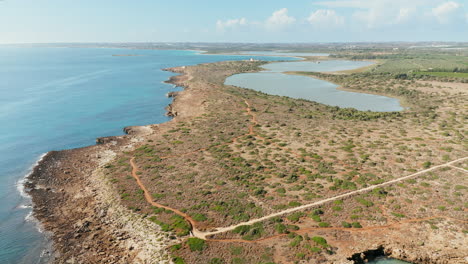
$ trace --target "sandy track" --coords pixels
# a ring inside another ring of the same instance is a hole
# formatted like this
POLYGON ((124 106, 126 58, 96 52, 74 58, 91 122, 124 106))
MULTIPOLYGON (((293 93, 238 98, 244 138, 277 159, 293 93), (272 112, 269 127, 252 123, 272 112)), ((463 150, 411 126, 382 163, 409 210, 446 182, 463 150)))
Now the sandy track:
MULTIPOLYGON (((450 167, 460 169, 452 164, 468 159, 468 157, 464 157, 439 165, 402 177, 398 178, 379 184, 335 196, 311 203, 293 208, 288 209, 244 222, 225 227, 216 228, 212 231, 201 231, 196 228, 197 223, 189 215, 178 210, 158 203, 154 201, 150 193, 141 180, 137 173, 138 169, 134 161, 135 157, 130 159, 130 163, 132 167, 132 175, 136 180, 141 189, 144 191, 144 197, 151 205, 171 211, 183 217, 190 223, 192 231, 192 236, 202 239, 207 239, 208 236, 231 231, 240 226, 246 225, 250 225, 267 220, 272 218, 315 207, 337 200, 363 193, 379 188, 406 180, 443 167, 450 167)), ((462 169, 463 172, 467 170, 462 169)), ((218 240, 213 240, 214 241, 220 241, 218 240)))
POLYGON ((279 216, 280 216, 322 205, 326 203, 330 202, 351 196, 366 192, 382 187, 403 181, 440 168, 448 166, 452 167, 455 163, 468 159, 468 157, 464 157, 444 164, 438 165, 409 175, 388 181, 380 184, 374 185, 368 187, 353 191, 328 198, 312 203, 293 208, 288 209, 275 213, 259 218, 222 228, 218 228, 214 231, 208 232, 202 232, 203 237, 199 237, 204 239, 208 236, 213 235, 233 230, 238 227, 244 225, 250 225, 279 216))

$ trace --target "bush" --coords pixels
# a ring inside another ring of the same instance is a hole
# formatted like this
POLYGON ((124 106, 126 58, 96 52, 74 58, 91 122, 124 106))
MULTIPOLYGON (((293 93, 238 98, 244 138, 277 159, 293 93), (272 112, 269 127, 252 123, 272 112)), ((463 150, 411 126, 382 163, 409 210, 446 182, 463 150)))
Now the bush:
POLYGON ((321 222, 321 217, 319 215, 311 214, 310 217, 316 222, 321 222))
POLYGON ((182 245, 181 244, 177 244, 172 246, 171 245, 170 249, 172 252, 176 251, 180 249, 181 249, 182 245))
POLYGON ((249 232, 251 228, 251 226, 247 225, 243 225, 236 227, 233 231, 233 232, 238 234, 243 235, 249 232))
POLYGON ((327 222, 321 222, 317 225, 319 225, 319 227, 328 227, 331 225, 327 222))
POLYGON ((319 245, 326 248, 327 246, 328 248, 328 245, 326 239, 322 237, 316 236, 314 237, 312 237, 312 241, 313 241, 319 245))
POLYGON ((183 260, 181 257, 174 257, 173 260, 175 264, 185 264, 184 258, 183 260))
POLYGON ((194 220, 199 222, 207 220, 207 217, 205 215, 198 213, 194 215, 193 218, 194 220))
POLYGON ((290 242, 290 247, 296 247, 303 241, 303 237, 299 235, 298 235, 294 237, 293 241, 290 242))
POLYGON ((291 221, 292 222, 296 222, 300 220, 300 218, 304 216, 306 214, 302 212, 296 212, 292 214, 287 217, 287 219, 291 221))
POLYGON ((205 247, 205 240, 197 238, 191 237, 193 238, 188 238, 187 243, 191 251, 203 251, 203 250, 205 247))
POLYGON ((363 198, 356 198, 356 202, 357 201, 363 205, 367 207, 370 207, 374 205, 374 203, 372 201, 366 200, 363 198))
POLYGON ((224 262, 222 259, 218 258, 212 258, 209 263, 210 264, 223 264, 224 262))
POLYGON ((290 207, 295 207, 303 205, 299 202, 295 201, 291 201, 289 204, 290 207))
POLYGON ((430 161, 427 161, 423 163, 423 168, 426 169, 430 168, 432 164, 430 161))
POLYGON ((344 209, 340 206, 333 206, 332 209, 334 211, 341 211, 344 209))
POLYGON ((344 228, 351 228, 352 226, 352 224, 344 221, 343 220, 342 225, 344 228))
POLYGON ((281 234, 286 233, 288 233, 287 228, 284 224, 279 223, 275 225, 275 229, 277 233, 281 234))

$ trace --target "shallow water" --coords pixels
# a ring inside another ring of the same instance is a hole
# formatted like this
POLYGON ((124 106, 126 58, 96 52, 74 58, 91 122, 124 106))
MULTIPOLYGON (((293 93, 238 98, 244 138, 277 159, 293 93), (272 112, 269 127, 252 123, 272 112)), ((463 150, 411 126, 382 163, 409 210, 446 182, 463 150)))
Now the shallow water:
POLYGON ((372 261, 368 262, 368 264, 411 264, 411 263, 395 259, 387 258, 379 258, 372 261))
MULTIPOLYGON (((87 146, 95 143, 95 138, 122 134, 122 127, 166 122, 170 119, 165 116, 164 107, 172 101, 164 94, 179 89, 163 82, 174 74, 162 71, 163 68, 227 60, 244 60, 252 56, 199 55, 195 52, 184 51, 132 50, 119 49, 49 48, 0 46, 0 122, 3 126, 0 136, 0 214, 0 263, 38 263, 38 256, 43 248, 45 241, 33 222, 24 219, 31 212, 30 201, 18 192, 19 182, 31 169, 40 156, 49 151, 87 146), (111 56, 128 54, 140 56, 111 56)), ((265 60, 284 60, 288 58, 256 57, 265 60)))
POLYGON ((343 107, 349 107, 364 111, 368 110, 382 112, 404 110, 397 99, 384 96, 353 92, 338 90, 338 85, 325 81, 305 76, 292 75, 281 73, 287 71, 320 71, 322 72, 347 70, 354 69, 370 65, 370 62, 356 61, 347 61, 335 60, 318 63, 306 61, 273 63, 263 66, 267 71, 255 73, 248 73, 233 75, 226 79, 225 84, 248 88, 270 94, 310 100, 329 105, 343 107))

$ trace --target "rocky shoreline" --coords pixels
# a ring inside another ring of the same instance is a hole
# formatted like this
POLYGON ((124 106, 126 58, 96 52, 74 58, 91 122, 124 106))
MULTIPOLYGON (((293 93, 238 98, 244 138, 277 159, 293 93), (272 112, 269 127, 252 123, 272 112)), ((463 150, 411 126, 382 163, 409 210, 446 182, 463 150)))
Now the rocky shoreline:
POLYGON ((56 263, 146 263, 145 259, 151 258, 156 259, 162 263, 168 259, 164 249, 166 236, 158 231, 160 226, 152 225, 129 210, 119 205, 118 194, 113 191, 99 169, 114 158, 114 152, 107 146, 98 145, 79 149, 49 152, 34 170, 25 185, 34 205, 34 215, 41 223, 44 229, 51 234, 54 247, 51 257, 51 262, 56 263), (149 234, 144 232, 150 228, 156 231, 149 234))
MULTIPOLYGON (((75 149, 49 152, 40 160, 26 180, 24 184, 27 193, 31 196, 33 204, 33 214, 50 237, 53 247, 49 262, 56 263, 172 263, 166 251, 166 247, 171 243, 177 242, 166 232, 162 232, 159 226, 141 217, 120 204, 119 194, 112 187, 101 170, 105 165, 113 160, 116 152, 133 150, 135 144, 142 140, 146 134, 154 132, 151 126, 127 127, 123 129, 125 135, 97 138, 96 145, 75 149)), ((175 81, 180 79, 170 78, 175 81)))
MULTIPOLYGON (((46 231, 50 232, 54 247, 51 262, 56 263, 173 263, 166 247, 178 241, 170 237, 169 233, 161 231, 160 227, 121 205, 119 195, 112 186, 103 169, 119 153, 132 150, 150 134, 156 133, 163 127, 169 127, 180 118, 187 118, 205 112, 207 107, 202 89, 192 89, 188 83, 192 77, 185 67, 165 69, 182 75, 170 77, 167 82, 185 88, 182 92, 171 93, 167 95, 175 99, 167 108, 167 115, 175 118, 165 124, 123 128, 126 135, 96 139, 97 145, 77 149, 48 152, 28 177, 25 187, 32 198, 34 216, 39 220, 46 231)), ((420 264, 439 263, 463 263, 464 260, 454 255, 454 259, 447 259, 447 255, 421 251, 416 247, 407 247, 403 244, 386 242, 362 252, 362 247, 349 249, 339 253, 343 263, 363 263, 370 259, 373 251, 395 258, 420 264)))

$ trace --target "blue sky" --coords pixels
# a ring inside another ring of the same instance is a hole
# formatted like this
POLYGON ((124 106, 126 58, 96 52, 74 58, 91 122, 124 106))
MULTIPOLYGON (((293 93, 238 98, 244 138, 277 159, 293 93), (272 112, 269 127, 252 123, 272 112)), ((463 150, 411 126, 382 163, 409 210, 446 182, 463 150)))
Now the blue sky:
POLYGON ((230 42, 343 42, 366 41, 468 41, 468 0, 315 0, 238 0, 232 1, 210 0, 46 0, 0 0, 0 43, 88 42, 230 42))

